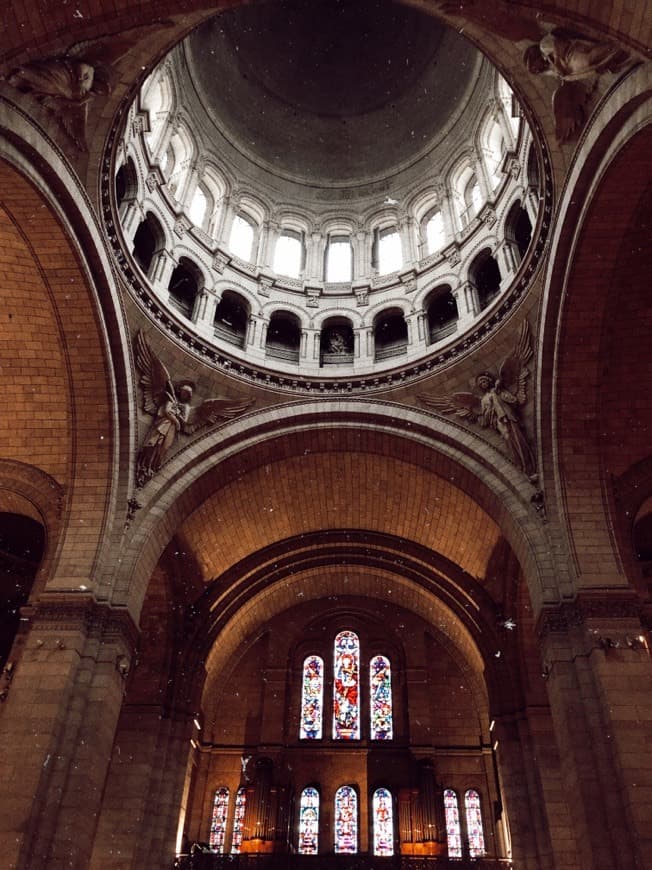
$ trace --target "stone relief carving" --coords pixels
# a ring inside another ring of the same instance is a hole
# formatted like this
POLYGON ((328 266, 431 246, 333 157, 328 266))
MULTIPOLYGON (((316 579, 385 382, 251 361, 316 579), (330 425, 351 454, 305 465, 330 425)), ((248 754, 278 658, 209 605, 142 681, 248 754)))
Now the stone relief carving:
POLYGON ((203 427, 236 417, 245 412, 254 402, 250 399, 234 399, 223 396, 207 399, 193 407, 191 403, 195 384, 189 379, 173 382, 165 366, 151 349, 143 333, 138 331, 135 341, 135 351, 136 365, 141 374, 140 382, 143 392, 143 410, 155 418, 139 450, 136 473, 136 486, 141 487, 151 479, 160 468, 179 434, 190 435, 203 427))
POLYGON ((518 410, 526 401, 526 382, 529 375, 528 364, 533 354, 528 321, 523 321, 515 349, 502 362, 497 376, 489 371, 479 372, 472 382, 473 392, 459 392, 447 397, 441 396, 418 395, 419 400, 428 407, 442 414, 453 414, 474 423, 479 422, 482 427, 493 429, 501 436, 509 448, 515 463, 530 477, 536 473, 536 463, 519 418, 518 410))
POLYGON ((438 8, 444 15, 465 19, 498 36, 515 43, 531 43, 524 49, 523 61, 528 71, 535 75, 549 75, 557 79, 559 84, 552 96, 552 109, 555 122, 555 134, 560 143, 575 139, 586 121, 586 106, 601 74, 619 72, 631 60, 630 55, 615 43, 594 39, 586 34, 569 30, 543 21, 539 13, 515 14, 509 4, 504 3, 504 14, 496 14, 495 5, 489 8, 475 0, 463 0, 463 2, 438 2, 438 8))
POLYGON ((111 93, 114 68, 140 38, 154 29, 170 26, 172 22, 160 22, 155 24, 136 27, 96 39, 76 43, 69 47, 63 55, 32 61, 15 69, 6 77, 6 81, 21 92, 31 94, 58 119, 60 126, 67 133, 79 150, 86 151, 86 126, 89 103, 97 96, 106 96, 111 93))

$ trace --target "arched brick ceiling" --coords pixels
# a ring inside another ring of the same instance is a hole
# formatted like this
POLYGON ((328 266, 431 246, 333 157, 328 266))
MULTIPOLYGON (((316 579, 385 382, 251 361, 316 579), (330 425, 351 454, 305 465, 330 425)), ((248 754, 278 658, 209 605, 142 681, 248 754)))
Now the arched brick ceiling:
POLYGON ((428 547, 445 556, 473 576, 483 577, 487 563, 500 535, 498 526, 468 495, 444 478, 407 460, 365 452, 343 450, 289 456, 251 468, 215 491, 179 528, 178 538, 193 555, 207 580, 218 577, 229 567, 249 554, 285 538, 317 531, 343 528, 391 533, 428 547))
MULTIPOLYGON (((68 520, 66 536, 79 544, 67 563, 65 552, 57 568, 67 585, 88 581, 93 559, 99 546, 106 499, 111 484, 113 427, 106 359, 90 288, 69 237, 45 200, 23 176, 5 162, 0 160, 0 265, 3 299, 0 321, 0 360, 6 409, 0 424, 3 459, 35 469, 43 476, 50 476, 64 497, 61 507, 68 520)), ((62 547, 63 541, 49 540, 50 545, 62 547)))

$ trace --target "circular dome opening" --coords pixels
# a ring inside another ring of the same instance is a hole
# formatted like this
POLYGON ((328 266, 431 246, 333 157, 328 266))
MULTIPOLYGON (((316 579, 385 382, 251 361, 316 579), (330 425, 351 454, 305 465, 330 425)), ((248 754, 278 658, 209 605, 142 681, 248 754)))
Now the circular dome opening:
POLYGON ((511 295, 525 291, 542 243, 539 211, 549 175, 539 147, 508 84, 476 48, 434 16, 392 0, 364 0, 349 5, 334 0, 273 0, 239 7, 217 15, 196 29, 148 76, 132 106, 113 173, 112 203, 122 229, 120 258, 135 293, 147 309, 163 309, 156 319, 205 359, 269 382, 270 370, 280 385, 299 389, 316 379, 365 386, 365 379, 401 368, 403 379, 445 361, 459 338, 478 330, 490 311, 495 323, 511 295), (292 338, 275 336, 283 319, 292 322, 292 338), (400 337, 378 328, 378 323, 397 323, 402 323, 400 337))

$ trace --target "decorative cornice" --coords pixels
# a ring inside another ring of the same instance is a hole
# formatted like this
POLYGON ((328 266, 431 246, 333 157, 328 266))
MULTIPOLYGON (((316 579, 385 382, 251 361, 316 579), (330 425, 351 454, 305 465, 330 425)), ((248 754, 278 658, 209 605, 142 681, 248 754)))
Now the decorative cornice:
POLYGON ((598 593, 592 592, 581 593, 573 600, 545 606, 539 615, 536 626, 537 636, 544 637, 553 633, 565 633, 584 624, 591 619, 642 619, 644 603, 631 591, 598 593))
POLYGON ((126 608, 116 608, 104 603, 97 602, 92 596, 80 593, 60 592, 44 592, 35 604, 21 609, 22 618, 29 620, 40 631, 82 631, 87 635, 99 636, 104 639, 113 638, 126 644, 130 651, 135 649, 140 633, 138 628, 126 608))

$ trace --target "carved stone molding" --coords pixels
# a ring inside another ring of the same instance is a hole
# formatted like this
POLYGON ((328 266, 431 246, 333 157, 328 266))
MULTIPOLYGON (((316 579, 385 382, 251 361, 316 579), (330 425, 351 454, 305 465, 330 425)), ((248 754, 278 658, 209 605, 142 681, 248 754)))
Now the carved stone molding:
POLYGON ((635 594, 624 591, 620 592, 598 594, 590 592, 582 593, 572 601, 561 602, 560 604, 544 606, 538 618, 536 627, 537 635, 542 638, 552 633, 565 633, 584 624, 590 619, 634 619, 641 620, 643 613, 643 604, 635 594))
POLYGON ((22 619, 30 621, 33 629, 43 632, 81 631, 87 636, 100 637, 104 642, 111 641, 124 644, 131 653, 135 649, 140 633, 138 628, 126 608, 116 608, 104 603, 97 602, 90 595, 52 592, 44 592, 34 606, 21 608, 22 619))

